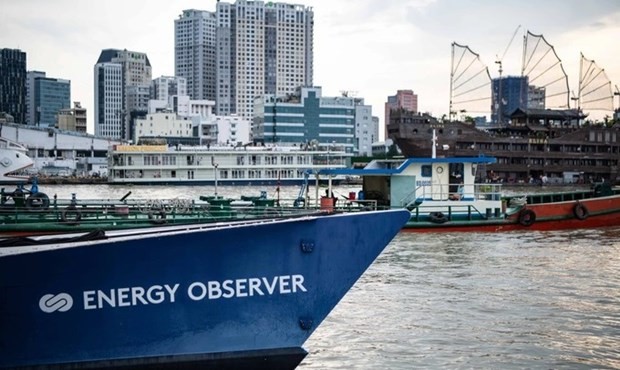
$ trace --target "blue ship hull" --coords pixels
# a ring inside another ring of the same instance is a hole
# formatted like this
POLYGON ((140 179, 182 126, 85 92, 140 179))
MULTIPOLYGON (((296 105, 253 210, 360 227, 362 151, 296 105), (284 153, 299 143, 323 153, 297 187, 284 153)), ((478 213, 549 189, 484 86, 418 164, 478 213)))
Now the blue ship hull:
POLYGON ((244 368, 292 369, 296 367, 308 353, 301 346, 409 219, 409 211, 392 211, 304 217, 297 219, 247 223, 242 225, 164 228, 101 240, 45 246, 4 248, 0 253, 0 368, 74 369, 79 368, 201 369, 244 368))

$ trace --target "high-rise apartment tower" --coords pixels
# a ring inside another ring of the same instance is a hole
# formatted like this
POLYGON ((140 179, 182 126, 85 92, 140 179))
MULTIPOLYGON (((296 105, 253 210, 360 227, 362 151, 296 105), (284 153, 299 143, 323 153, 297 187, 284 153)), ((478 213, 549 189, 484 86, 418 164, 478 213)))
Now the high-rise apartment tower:
POLYGON ((207 99, 216 101, 216 115, 227 115, 235 113, 245 119, 252 119, 254 98, 266 94, 280 95, 293 94, 299 86, 312 86, 313 74, 313 42, 314 14, 312 8, 299 5, 259 1, 238 0, 233 4, 218 0, 215 12, 187 10, 175 21, 175 75, 187 79, 188 93, 192 99, 207 99))

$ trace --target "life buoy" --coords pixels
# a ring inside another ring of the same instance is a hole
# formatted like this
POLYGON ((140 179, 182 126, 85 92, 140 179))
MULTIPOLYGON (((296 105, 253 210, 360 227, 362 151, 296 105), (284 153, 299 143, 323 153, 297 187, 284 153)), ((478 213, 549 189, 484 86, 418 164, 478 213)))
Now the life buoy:
POLYGON ((48 196, 44 193, 38 192, 31 195, 26 199, 25 204, 28 209, 35 210, 45 210, 49 208, 50 201, 48 196))
POLYGON ((577 202, 574 207, 573 209, 573 213, 575 217, 579 220, 583 220, 587 219, 589 215, 589 211, 582 203, 578 202, 577 202))
POLYGON ((154 210, 156 211, 151 211, 148 213, 148 217, 151 223, 156 224, 163 224, 167 222, 166 219, 166 214, 164 210, 154 210))
POLYGON ((518 220, 519 223, 524 226, 530 226, 535 222, 536 218, 536 213, 533 211, 529 209, 525 209, 520 212, 518 220))
POLYGON ((431 222, 440 224, 444 223, 448 221, 448 218, 444 213, 440 212, 432 212, 429 214, 429 218, 431 222))
POLYGON ((61 218, 62 222, 67 224, 70 225, 78 225, 80 220, 81 220, 81 212, 76 206, 72 205, 71 205, 62 210, 61 214, 61 218))

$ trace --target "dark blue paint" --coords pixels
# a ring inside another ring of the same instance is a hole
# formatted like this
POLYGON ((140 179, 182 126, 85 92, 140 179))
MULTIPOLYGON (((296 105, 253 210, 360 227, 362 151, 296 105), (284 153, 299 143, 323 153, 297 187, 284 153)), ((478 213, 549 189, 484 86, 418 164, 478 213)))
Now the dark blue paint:
POLYGON ((408 220, 408 211, 393 211, 334 215, 211 230, 178 233, 173 235, 147 236, 130 240, 86 243, 78 247, 42 251, 0 257, 0 368, 44 364, 72 363, 99 360, 140 359, 163 356, 188 356, 255 351, 264 352, 286 348, 299 348, 408 220), (190 283, 303 274, 306 292, 287 294, 195 301, 188 298, 187 289, 190 283), (174 302, 90 310, 83 310, 83 291, 153 286, 158 284, 180 284, 174 302), (47 294, 56 294, 67 293, 74 298, 74 306, 66 312, 45 313, 39 307, 39 299, 47 294), (313 249, 304 248, 309 242, 313 249))

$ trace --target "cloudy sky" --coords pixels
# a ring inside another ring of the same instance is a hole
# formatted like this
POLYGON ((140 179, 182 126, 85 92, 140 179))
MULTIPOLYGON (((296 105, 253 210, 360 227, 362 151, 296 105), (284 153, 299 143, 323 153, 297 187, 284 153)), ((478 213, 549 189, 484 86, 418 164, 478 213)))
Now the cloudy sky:
MULTIPOLYGON (((568 76, 571 90, 578 90, 580 52, 604 69, 613 85, 620 84, 620 59, 617 55, 620 35, 620 0, 384 0, 300 0, 291 2, 313 7, 315 14, 315 70, 314 85, 323 87, 324 96, 339 95, 342 90, 353 91, 373 107, 373 115, 378 116, 383 125, 383 106, 387 96, 392 95, 399 89, 412 89, 419 97, 419 109, 440 116, 448 113, 452 42, 470 46, 490 69, 492 78, 498 76, 494 60, 506 51, 503 61, 504 74, 519 75, 521 68, 522 37, 525 30, 544 35, 562 60, 568 76), (509 48, 511 38, 518 26, 522 26, 509 48)), ((111 48, 125 49, 147 53, 153 68, 153 77, 174 74, 174 21, 184 9, 215 10, 216 0, 155 1, 117 0, 94 1, 74 0, 0 0, 0 48, 19 48, 27 53, 27 69, 47 72, 47 76, 72 80, 72 101, 80 101, 89 110, 89 132, 93 133, 93 67, 102 49, 111 48)))

